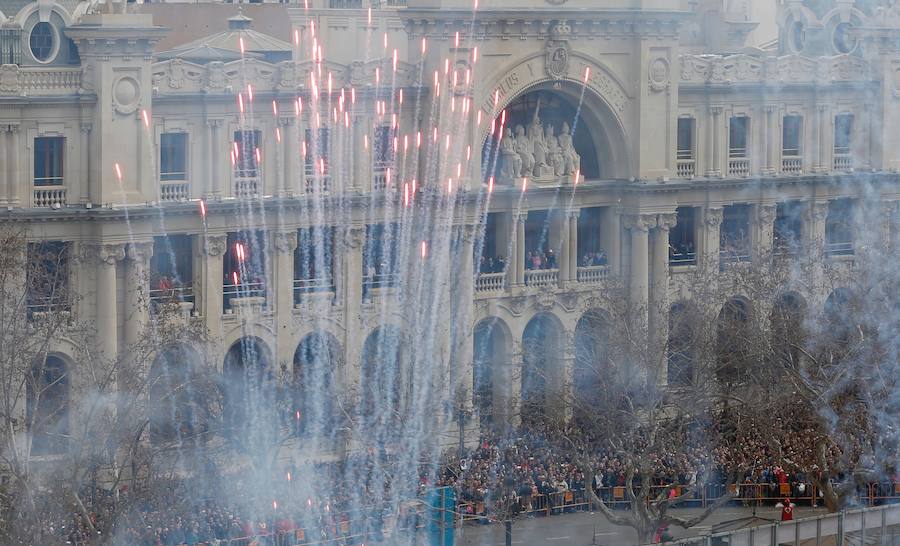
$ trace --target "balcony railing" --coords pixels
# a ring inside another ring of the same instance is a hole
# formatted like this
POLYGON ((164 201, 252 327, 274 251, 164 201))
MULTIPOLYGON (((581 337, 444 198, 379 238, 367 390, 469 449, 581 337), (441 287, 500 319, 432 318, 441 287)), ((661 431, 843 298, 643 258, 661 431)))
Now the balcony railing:
POLYGON ((802 166, 803 162, 802 157, 798 156, 784 156, 782 159, 782 172, 785 174, 802 174, 802 166))
POLYGON ((66 188, 63 186, 43 186, 39 187, 35 187, 33 191, 33 201, 34 207, 50 207, 65 206, 66 202, 66 188))
POLYGON ((304 182, 304 189, 307 194, 322 193, 329 193, 331 190, 331 180, 330 176, 326 175, 315 176, 307 175, 304 182))
POLYGON ((559 279, 559 269, 535 269, 533 270, 526 270, 524 277, 526 286, 547 286, 557 284, 559 279))
POLYGON ((501 272, 499 273, 484 273, 476 274, 475 281, 475 289, 476 293, 494 292, 504 291, 505 287, 506 273, 501 272))
POLYGON ((691 159, 678 159, 676 163, 676 168, 677 176, 681 178, 693 178, 696 173, 696 167, 695 160, 691 159))
POLYGON ((383 191, 387 190, 389 186, 387 174, 383 172, 376 172, 373 177, 373 191, 383 191))
POLYGON ((223 303, 226 310, 232 308, 232 300, 247 298, 266 298, 266 293, 265 284, 262 282, 247 282, 249 283, 231 284, 223 284, 223 303))
POLYGON ((728 176, 746 177, 750 175, 750 158, 729 158, 728 163, 728 176))
POLYGON ((259 178, 240 178, 240 177, 235 180, 235 186, 234 190, 235 196, 240 198, 255 197, 259 196, 259 178))
POLYGON ((362 0, 329 0, 329 8, 334 9, 362 9, 362 0))
POLYGON ((603 282, 608 277, 608 266, 604 265, 599 265, 595 266, 582 266, 577 268, 577 280, 579 283, 594 284, 603 282))
POLYGON ((296 304, 303 299, 304 295, 319 293, 335 293, 335 286, 332 278, 324 277, 326 278, 306 279, 294 279, 293 284, 294 300, 296 304))
POLYGON ((740 263, 746 263, 751 261, 751 255, 749 249, 743 248, 735 248, 737 249, 720 250, 720 265, 740 263))
POLYGON ((854 245, 852 241, 845 241, 843 242, 830 242, 825 244, 825 252, 827 256, 845 256, 854 254, 854 245))
POLYGON ((363 280, 363 297, 364 301, 371 301, 374 292, 379 291, 397 286, 400 278, 398 274, 394 273, 381 273, 383 274, 378 274, 373 277, 365 277, 363 280))
POLYGON ((165 202, 175 202, 188 200, 190 196, 189 193, 189 185, 185 182, 172 183, 162 182, 160 188, 160 201, 165 202))
POLYGON ((682 252, 670 255, 669 262, 670 266, 679 266, 696 265, 696 252, 682 252))
POLYGON ((852 162, 852 156, 849 154, 841 154, 835 153, 833 160, 833 171, 838 172, 848 172, 852 171, 853 167, 852 162))
POLYGON ((26 305, 26 308, 29 318, 33 318, 35 314, 46 314, 51 312, 66 311, 70 311, 70 304, 68 298, 61 295, 46 296, 36 295, 29 295, 26 305))

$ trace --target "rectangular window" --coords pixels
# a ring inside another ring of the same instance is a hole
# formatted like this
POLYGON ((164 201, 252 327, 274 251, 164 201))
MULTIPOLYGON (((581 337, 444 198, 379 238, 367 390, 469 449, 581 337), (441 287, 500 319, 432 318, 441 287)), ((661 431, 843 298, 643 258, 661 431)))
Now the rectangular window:
POLYGON ((850 154, 851 146, 851 141, 853 121, 853 115, 849 114, 835 115, 834 136, 834 155, 846 155, 850 154))
POLYGON ((187 162, 187 133, 163 133, 160 137, 160 181, 181 181, 186 180, 187 162))
POLYGON ((29 243, 27 248, 28 258, 26 274, 27 306, 30 315, 34 312, 42 312, 67 309, 69 298, 68 294, 69 262, 69 247, 68 243, 57 241, 46 241, 38 243, 29 243))
POLYGON ((298 243, 294 253, 294 290, 297 300, 302 293, 328 291, 334 291, 334 228, 330 226, 321 226, 310 228, 302 228, 298 230, 298 243))
POLYGON ((266 297, 266 260, 267 232, 260 230, 227 233, 227 248, 223 258, 224 273, 223 286, 224 309, 231 309, 231 300, 235 298, 258 297, 266 297))
POLYGON ((242 131, 235 131, 234 136, 233 148, 231 152, 235 169, 235 175, 239 178, 254 178, 259 176, 259 168, 261 135, 260 131, 254 130, 246 130, 242 131))
POLYGON ((679 118, 677 129, 677 159, 682 160, 692 160, 694 153, 694 127, 695 123, 693 118, 679 118))
POLYGON ((799 201, 787 201, 789 202, 778 203, 776 210, 776 217, 774 221, 773 240, 773 252, 777 255, 793 255, 800 251, 802 227, 802 203, 799 201))
POLYGON ((63 174, 65 137, 35 137, 34 142, 34 186, 59 186, 64 184, 63 174))
POLYGON ((374 168, 375 172, 383 172, 392 164, 394 157, 394 143, 395 131, 389 126, 380 126, 375 128, 373 147, 374 168))
POLYGON ((720 253, 722 260, 726 262, 749 261, 750 257, 750 205, 744 204, 737 204, 724 207, 720 235, 720 253))
POLYGON ((397 268, 399 253, 399 228, 397 224, 389 223, 387 224, 372 224, 367 226, 363 260, 364 292, 371 288, 396 285, 398 280, 397 273, 397 268))
POLYGON ((183 234, 169 234, 171 235, 154 237, 153 255, 150 260, 150 295, 151 303, 176 302, 193 302, 192 283, 193 251, 192 236, 183 234))
POLYGON ((730 118, 729 133, 729 158, 743 158, 748 157, 748 140, 749 118, 744 116, 736 116, 730 118))
POLYGON ((696 208, 692 207, 678 207, 676 210, 677 221, 675 226, 671 229, 669 237, 669 259, 671 265, 694 265, 696 261, 695 234, 695 222, 696 208))
POLYGON ((853 223, 854 217, 854 202, 850 199, 837 199, 829 202, 825 228, 825 250, 828 255, 849 255, 854 253, 854 227, 853 223))
POLYGON ((330 173, 330 133, 328 128, 320 128, 315 134, 312 129, 306 129, 305 134, 305 140, 303 144, 305 152, 305 172, 306 176, 328 176, 330 173))
POLYGON ((786 157, 796 157, 801 155, 800 143, 802 120, 801 116, 792 115, 783 117, 783 130, 782 155, 786 157))

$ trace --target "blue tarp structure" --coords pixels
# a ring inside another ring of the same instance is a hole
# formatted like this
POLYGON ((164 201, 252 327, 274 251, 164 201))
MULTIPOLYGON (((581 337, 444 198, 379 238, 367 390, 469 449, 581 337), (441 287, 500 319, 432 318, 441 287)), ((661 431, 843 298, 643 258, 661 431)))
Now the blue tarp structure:
POLYGON ((441 487, 433 490, 427 495, 428 513, 428 523, 427 527, 430 546, 454 546, 454 513, 456 509, 456 495, 451 487, 441 487))

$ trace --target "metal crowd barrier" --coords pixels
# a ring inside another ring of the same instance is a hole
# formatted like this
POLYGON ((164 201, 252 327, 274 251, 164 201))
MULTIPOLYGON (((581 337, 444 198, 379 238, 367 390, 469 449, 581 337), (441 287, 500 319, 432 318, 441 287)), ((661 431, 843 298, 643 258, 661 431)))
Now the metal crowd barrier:
POLYGON ((717 546, 721 545, 736 546, 824 546, 828 545, 843 546, 858 545, 877 546, 900 546, 900 503, 882 506, 870 507, 771 524, 687 539, 667 542, 668 545, 691 546, 717 546))

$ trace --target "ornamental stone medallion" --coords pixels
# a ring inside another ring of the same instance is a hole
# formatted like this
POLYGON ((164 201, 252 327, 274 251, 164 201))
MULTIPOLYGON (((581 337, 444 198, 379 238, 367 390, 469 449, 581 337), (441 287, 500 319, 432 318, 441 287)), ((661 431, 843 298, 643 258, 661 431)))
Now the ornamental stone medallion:
POLYGON ((648 71, 649 83, 652 90, 658 92, 665 90, 669 87, 669 63, 665 58, 659 57, 650 62, 648 71))
POLYGON ((545 64, 545 68, 548 75, 553 79, 558 81, 563 79, 567 75, 569 68, 569 46, 567 38, 571 33, 571 27, 564 23, 557 23, 552 27, 550 32, 551 40, 549 40, 546 47, 545 64))
POLYGON ((140 85, 134 77, 130 76, 122 76, 114 82, 112 95, 113 99, 113 105, 116 111, 121 114, 129 114, 135 111, 140 101, 141 95, 140 85))

